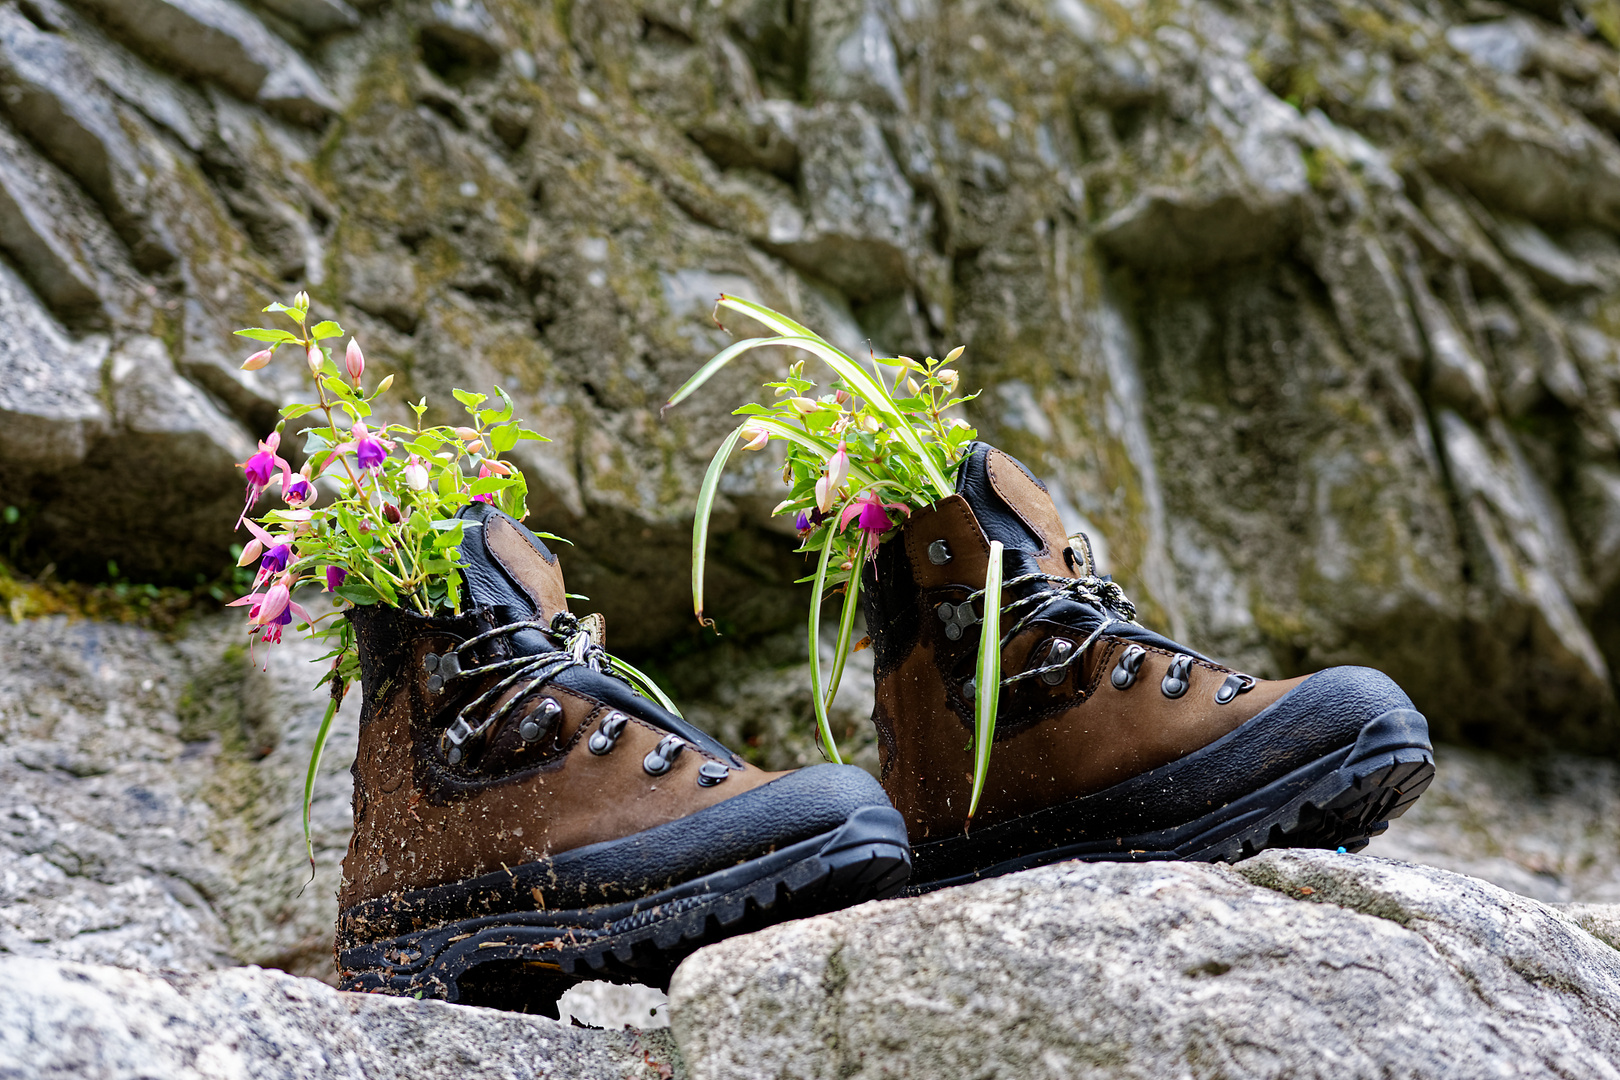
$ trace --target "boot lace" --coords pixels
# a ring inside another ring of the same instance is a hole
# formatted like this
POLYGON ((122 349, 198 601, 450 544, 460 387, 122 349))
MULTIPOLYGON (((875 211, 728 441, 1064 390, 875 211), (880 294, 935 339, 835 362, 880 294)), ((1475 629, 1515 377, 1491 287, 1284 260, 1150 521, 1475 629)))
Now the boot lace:
POLYGON ((611 656, 596 642, 592 631, 570 612, 557 612, 550 621, 524 620, 497 627, 474 636, 429 660, 429 670, 438 675, 442 686, 470 677, 506 673, 500 681, 461 708, 455 720, 441 737, 441 748, 454 765, 458 763, 468 742, 479 738, 566 669, 581 666, 629 682, 624 675, 614 669, 611 656), (524 630, 539 630, 558 647, 544 651, 479 665, 461 666, 463 653, 487 642, 524 630), (470 719, 521 682, 521 689, 475 724, 470 719))
MULTIPOLYGON (((1083 532, 1069 536, 1069 547, 1065 554, 1072 566, 1077 562, 1080 576, 1074 578, 1035 572, 1009 579, 1003 583, 1003 594, 1025 585, 1039 584, 1025 595, 1003 602, 1001 610, 1006 616, 1024 612, 1001 637, 999 647, 1003 649, 1028 626, 1061 601, 1074 600, 1088 604, 1103 612, 1103 619, 1079 647, 1046 664, 1002 678, 1002 686, 1052 673, 1063 672, 1083 656, 1114 625, 1137 625, 1136 609, 1119 584, 1106 577, 1098 576, 1089 538, 1083 532)), ((982 588, 968 595, 963 604, 982 603, 985 593, 982 588)))

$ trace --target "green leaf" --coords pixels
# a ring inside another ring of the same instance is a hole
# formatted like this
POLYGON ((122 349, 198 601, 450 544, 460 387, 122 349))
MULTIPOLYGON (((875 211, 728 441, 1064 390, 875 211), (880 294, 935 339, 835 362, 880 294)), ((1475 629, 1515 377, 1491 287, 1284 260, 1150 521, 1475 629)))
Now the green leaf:
POLYGON ((275 344, 297 343, 299 340, 295 335, 283 330, 267 328, 247 328, 234 331, 235 335, 257 341, 275 344))
POLYGON ((762 338, 751 338, 736 342, 709 360, 674 393, 660 411, 665 412, 687 398, 717 373, 734 358, 762 344, 776 339, 762 338))
POLYGON ((315 737, 306 774, 302 816, 304 838, 306 842, 306 853, 313 873, 315 864, 313 855, 312 836, 310 826, 310 815, 314 788, 323 751, 331 730, 332 724, 347 688, 343 683, 334 686, 329 703, 315 737))
POLYGON ((550 438, 528 429, 521 429, 519 433, 520 441, 530 441, 551 442, 550 438))
POLYGON ((647 696, 652 698, 668 711, 678 717, 684 719, 684 717, 675 704, 650 677, 619 657, 608 654, 613 668, 623 674, 647 696))
POLYGON ((472 495, 488 494, 498 492, 514 486, 521 481, 513 477, 489 476, 479 478, 472 482, 469 490, 472 495))
POLYGON ((489 431, 488 436, 491 447, 497 454, 507 453, 513 449, 519 440, 519 430, 516 424, 507 424, 489 431))
POLYGON ((864 539, 856 547, 852 557, 852 569, 847 573, 844 604, 834 654, 834 664, 826 694, 826 708, 831 708, 840 684, 848 655, 855 615, 859 605, 859 598, 866 546, 864 539))
POLYGON ((969 823, 976 810, 987 775, 998 711, 1001 676, 1001 638, 1000 624, 1003 559, 1003 544, 999 541, 991 540, 984 588, 982 624, 975 680, 974 768, 968 816, 969 823))
POLYGON ((326 320, 315 325, 309 333, 318 341, 343 336, 344 332, 340 325, 334 321, 326 320))
POLYGON ((291 419, 300 417, 318 409, 320 405, 304 403, 285 406, 279 412, 284 418, 291 419))
POLYGON ((471 411, 487 399, 487 395, 477 394, 459 389, 453 389, 452 393, 455 398, 471 411))
POLYGON ((718 492, 718 485, 729 457, 740 440, 744 426, 739 426, 724 440, 711 461, 701 486, 695 513, 692 548, 692 576, 694 611, 700 625, 715 628, 714 620, 705 618, 703 599, 706 546, 712 507, 718 492))
POLYGON ((820 554, 811 600, 808 621, 808 638, 812 693, 818 735, 824 752, 832 763, 842 764, 831 730, 827 712, 827 705, 822 689, 819 652, 820 611, 827 578, 829 560, 837 534, 830 524, 826 529, 827 537, 820 554))
POLYGON ((373 588, 363 582, 351 578, 336 590, 336 595, 357 605, 364 606, 376 604, 379 600, 379 595, 373 588))

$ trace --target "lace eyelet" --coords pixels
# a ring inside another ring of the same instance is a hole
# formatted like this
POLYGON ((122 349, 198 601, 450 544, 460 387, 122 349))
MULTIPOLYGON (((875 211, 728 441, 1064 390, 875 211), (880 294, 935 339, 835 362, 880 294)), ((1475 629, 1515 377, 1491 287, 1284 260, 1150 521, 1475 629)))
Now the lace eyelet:
POLYGON ((1185 695, 1190 685, 1190 673, 1194 658, 1186 655, 1178 655, 1172 662, 1161 683, 1161 691, 1166 698, 1177 699, 1185 695))
POLYGON ((1133 645, 1127 647, 1111 673, 1110 680, 1115 689, 1124 690, 1133 685, 1147 653, 1146 649, 1139 645, 1133 645))

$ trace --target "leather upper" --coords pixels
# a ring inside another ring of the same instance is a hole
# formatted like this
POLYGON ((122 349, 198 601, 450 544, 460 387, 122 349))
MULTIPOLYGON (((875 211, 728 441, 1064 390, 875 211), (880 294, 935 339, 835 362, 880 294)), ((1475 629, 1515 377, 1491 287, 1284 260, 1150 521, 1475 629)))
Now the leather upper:
MULTIPOLYGON (((464 642, 497 627, 524 620, 548 621, 566 608, 566 592, 558 561, 532 533, 501 513, 475 503, 462 549, 466 594, 475 605, 462 617, 428 618, 381 606, 351 609, 361 655, 363 697, 354 793, 355 829, 344 865, 339 907, 478 877, 556 854, 624 837, 691 815, 783 776, 748 767, 715 740, 635 692, 623 680, 581 664, 567 665, 466 746, 461 760, 453 763, 442 738, 462 708, 499 684, 503 673, 479 674, 477 667, 558 650, 557 637, 534 628, 500 636, 457 653, 460 666, 473 674, 434 682, 432 664, 464 642), (675 741, 682 745, 667 772, 653 776, 644 765, 650 753, 675 741), (606 752, 593 751, 590 738, 605 728, 617 733, 606 752)), ((521 681, 469 715, 474 724, 520 693, 521 681)))
MULTIPOLYGON (((1060 520, 1045 488, 1010 456, 981 444, 973 446, 959 473, 958 493, 909 518, 898 535, 880 546, 862 585, 876 659, 875 722, 879 730, 883 786, 907 821, 913 844, 962 832, 971 795, 973 708, 971 691, 981 627, 971 624, 954 637, 944 614, 983 586, 991 538, 1004 543, 1004 581, 1037 572, 1072 581, 1080 576, 1060 520)), ((1106 623, 1102 634, 1054 685, 1034 677, 1003 686, 987 780, 973 824, 990 825, 1090 794, 1180 758, 1227 735, 1304 680, 1255 681, 1222 705, 1215 696, 1234 671, 1127 620, 1121 612, 1064 597, 1008 642, 1002 654, 1002 678, 1048 664, 1056 641, 1077 648, 1106 623), (1144 650, 1132 681, 1123 689, 1114 686, 1112 671, 1132 649, 1144 650), (1163 688, 1173 663, 1184 656, 1185 691, 1168 697, 1163 688)), ((1003 604, 1046 586, 1039 581, 1008 589, 1003 604)), ((1018 621, 1018 608, 1003 613, 1004 634, 1018 621)))

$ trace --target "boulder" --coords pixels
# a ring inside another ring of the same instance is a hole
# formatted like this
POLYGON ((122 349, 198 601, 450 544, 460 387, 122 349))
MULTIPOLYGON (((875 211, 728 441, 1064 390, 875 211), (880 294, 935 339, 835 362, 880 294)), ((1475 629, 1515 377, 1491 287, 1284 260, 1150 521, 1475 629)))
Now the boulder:
POLYGON ((671 987, 672 1027, 692 1076, 702 1079, 781 1077, 1450 1077, 1454 1076, 1607 1077, 1620 1050, 1620 953, 1553 908, 1460 875, 1368 857, 1318 852, 1269 852, 1233 868, 1177 864, 1061 864, 908 900, 873 903, 707 947, 682 964, 671 987))
POLYGON ((498 1076, 526 1080, 666 1080, 682 1075, 679 1056, 666 1032, 610 1032, 569 1027, 548 1019, 436 1002, 342 993, 315 981, 251 967, 200 975, 150 975, 108 967, 30 959, 0 958, 0 1009, 9 1021, 0 1032, 0 1074, 20 1078, 72 1077, 99 1080, 137 1076, 198 1080, 245 1076, 294 1080, 402 1075, 425 1080, 458 1080, 470 1076, 498 1076))

